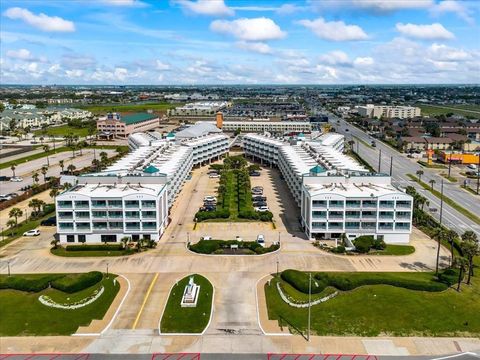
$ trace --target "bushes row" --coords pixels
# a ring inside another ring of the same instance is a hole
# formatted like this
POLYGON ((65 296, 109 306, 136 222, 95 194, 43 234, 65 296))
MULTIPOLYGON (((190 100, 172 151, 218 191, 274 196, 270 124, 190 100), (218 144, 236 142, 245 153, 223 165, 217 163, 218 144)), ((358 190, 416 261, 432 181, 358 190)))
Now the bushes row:
POLYGON ((65 275, 67 274, 56 274, 30 277, 14 276, 4 276, 0 277, 0 289, 9 289, 28 292, 39 292, 46 289, 50 286, 58 290, 69 293, 74 293, 83 290, 96 284, 102 280, 103 276, 101 272, 95 271, 87 273, 65 275))
MULTIPOLYGON (((321 272, 313 274, 311 288, 312 293, 321 293, 326 287, 331 286, 343 291, 348 291, 364 285, 388 285, 413 290, 435 292, 445 290, 451 284, 441 280, 436 282, 433 277, 429 280, 422 278, 415 279, 406 277, 405 274, 387 273, 350 273, 346 274, 326 273, 321 272)), ((309 289, 309 277, 308 273, 294 270, 287 270, 281 273, 281 278, 298 290, 304 293, 308 293, 309 289)))
POLYGON ((238 218, 264 221, 265 222, 272 221, 273 217, 273 213, 269 211, 263 212, 257 212, 253 210, 246 210, 239 212, 238 218))
POLYGON ((99 245, 101 244, 95 245, 96 244, 91 245, 87 245, 83 244, 84 245, 67 245, 65 248, 66 251, 119 251, 123 250, 123 244, 111 244, 99 245))
POLYGON ((224 249, 230 249, 232 245, 237 245, 239 249, 247 249, 254 253, 258 254, 262 254, 274 251, 278 249, 280 245, 272 245, 265 248, 258 243, 254 241, 248 242, 249 241, 226 240, 200 240, 198 243, 190 245, 189 248, 191 251, 202 254, 222 254, 224 249))
POLYGON ((204 220, 212 219, 216 219, 221 218, 226 219, 230 217, 230 211, 227 209, 218 209, 220 210, 210 211, 198 211, 195 216, 197 222, 206 221, 204 220))
POLYGON ((362 235, 364 236, 357 237, 353 242, 354 245, 357 251, 361 253, 368 253, 371 249, 380 250, 384 250, 386 246, 385 242, 382 240, 377 239, 377 240, 371 235, 362 235))

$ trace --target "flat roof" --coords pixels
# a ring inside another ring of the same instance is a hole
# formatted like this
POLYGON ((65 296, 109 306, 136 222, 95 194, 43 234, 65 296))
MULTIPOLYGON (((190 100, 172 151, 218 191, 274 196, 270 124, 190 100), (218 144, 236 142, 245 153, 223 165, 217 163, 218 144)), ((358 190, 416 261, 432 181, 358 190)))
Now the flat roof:
POLYGON ((117 198, 133 194, 142 194, 156 196, 161 193, 163 189, 166 185, 164 184, 102 184, 79 184, 60 195, 67 194, 69 195, 74 194, 86 195, 91 197, 102 198, 117 198))
POLYGON ((154 114, 144 113, 136 113, 134 114, 129 114, 121 116, 121 120, 119 120, 127 125, 146 121, 158 118, 158 116, 154 114))

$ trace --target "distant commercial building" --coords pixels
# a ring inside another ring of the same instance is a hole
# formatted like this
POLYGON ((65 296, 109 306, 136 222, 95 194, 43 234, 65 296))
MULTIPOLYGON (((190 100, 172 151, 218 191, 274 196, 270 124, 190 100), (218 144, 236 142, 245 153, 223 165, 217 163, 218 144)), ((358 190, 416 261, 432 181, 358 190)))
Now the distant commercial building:
POLYGON ((129 141, 129 145, 136 147, 132 152, 100 173, 95 173, 78 176, 63 176, 61 183, 70 182, 74 187, 56 196, 57 233, 61 243, 85 243, 118 242, 124 237, 128 237, 135 241, 142 239, 158 241, 168 225, 168 213, 175 199, 180 192, 187 177, 194 166, 208 163, 221 157, 228 152, 229 138, 213 125, 208 127, 203 124, 189 128, 187 133, 178 132, 175 141, 136 134, 130 136, 136 140, 129 141))
POLYGON ((243 138, 244 149, 247 156, 278 166, 297 204, 301 210, 301 223, 306 235, 311 239, 341 238, 342 234, 346 234, 348 244, 357 237, 363 235, 371 235, 388 243, 408 243, 412 225, 413 200, 411 196, 399 190, 392 185, 390 175, 371 173, 355 161, 342 153, 343 136, 329 134, 314 140, 287 139, 255 134, 246 134, 243 138))
POLYGON ((418 117, 421 113, 421 109, 417 107, 405 106, 388 106, 368 104, 364 106, 358 106, 357 108, 359 115, 374 118, 397 118, 401 119, 418 117))
POLYGON ((272 121, 266 120, 262 121, 256 120, 242 120, 236 121, 228 120, 224 120, 222 113, 217 113, 215 121, 201 121, 196 123, 205 123, 214 124, 223 131, 232 132, 239 130, 242 132, 251 132, 262 133, 266 132, 273 133, 278 133, 282 134, 288 132, 312 132, 312 124, 307 121, 272 121))
POLYGON ((438 158, 441 162, 446 163, 452 162, 453 163, 469 165, 470 164, 480 165, 480 152, 476 153, 459 153, 448 151, 441 151, 438 156, 438 158))
POLYGON ((184 105, 168 111, 169 116, 209 116, 214 114, 220 110, 224 109, 232 105, 230 102, 222 101, 206 101, 200 102, 188 103, 184 105))
POLYGON ((148 113, 140 113, 124 115, 123 116, 118 113, 109 113, 106 117, 100 118, 97 122, 97 129, 101 134, 99 135, 107 135, 109 134, 115 137, 127 138, 131 133, 147 131, 155 128, 159 126, 159 118, 157 115, 148 113))

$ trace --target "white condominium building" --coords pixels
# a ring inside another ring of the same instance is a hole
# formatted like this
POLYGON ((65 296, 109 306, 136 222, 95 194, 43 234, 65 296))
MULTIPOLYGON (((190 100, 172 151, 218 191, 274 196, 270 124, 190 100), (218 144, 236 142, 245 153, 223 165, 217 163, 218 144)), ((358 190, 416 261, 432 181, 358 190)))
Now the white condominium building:
POLYGON ((76 177, 66 177, 61 181, 73 183, 73 187, 57 196, 56 200, 57 210, 57 230, 60 242, 76 243, 83 242, 91 243, 108 242, 117 242, 126 236, 133 240, 144 239, 159 240, 167 225, 169 209, 180 192, 187 177, 194 166, 216 160, 228 152, 228 136, 216 132, 210 133, 203 131, 201 136, 180 138, 173 141, 161 139, 143 143, 140 139, 148 139, 148 135, 143 137, 134 134, 138 148, 100 173, 87 174, 76 177))
MULTIPOLYGON (((266 132, 273 133, 279 133, 281 134, 289 132, 312 132, 312 124, 307 121, 254 121, 256 120, 251 121, 247 120, 243 121, 238 121, 226 120, 223 121, 222 130, 232 132, 239 130, 242 132, 251 132, 262 133, 266 132)), ((210 124, 216 124, 212 121, 209 121, 210 124)))
POLYGON ((368 104, 364 106, 357 106, 358 113, 363 116, 382 118, 401 118, 399 119, 412 118, 417 117, 421 115, 421 109, 417 107, 405 106, 388 106, 368 104))
POLYGON ((243 139, 244 150, 247 155, 266 163, 278 166, 297 204, 301 210, 301 222, 306 235, 311 239, 339 238, 342 234, 346 234, 348 239, 352 240, 361 235, 373 235, 384 240, 388 243, 408 243, 411 230, 411 224, 413 200, 409 195, 391 186, 391 179, 388 175, 371 173, 361 165, 335 148, 343 149, 343 135, 327 134, 313 140, 289 140, 254 134, 246 134, 243 139))

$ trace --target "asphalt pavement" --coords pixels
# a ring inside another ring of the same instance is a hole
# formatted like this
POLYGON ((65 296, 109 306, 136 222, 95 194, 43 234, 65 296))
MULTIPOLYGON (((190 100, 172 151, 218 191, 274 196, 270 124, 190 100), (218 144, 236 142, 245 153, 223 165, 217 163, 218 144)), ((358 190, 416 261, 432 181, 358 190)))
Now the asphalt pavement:
MULTIPOLYGON (((480 200, 473 195, 448 182, 428 169, 422 167, 389 146, 379 141, 374 139, 363 131, 335 115, 329 114, 330 121, 337 131, 345 136, 347 141, 351 139, 355 141, 355 149, 363 159, 369 163, 374 169, 378 171, 380 162, 380 172, 389 174, 392 167, 392 182, 396 185, 404 188, 410 185, 415 187, 418 192, 428 199, 429 203, 428 209, 437 209, 429 213, 439 221, 440 213, 440 199, 435 196, 410 179, 406 174, 411 174, 415 175, 417 170, 421 169, 425 172, 421 180, 427 183, 430 179, 434 179, 436 183, 436 189, 438 190, 442 180, 444 180, 444 195, 455 201, 463 207, 476 214, 480 214, 480 200), (356 139, 360 139, 369 145, 373 139, 376 141, 376 147, 367 146, 356 139), (391 159, 393 159, 393 164, 391 167, 391 159)), ((454 230, 460 235, 470 229, 480 236, 480 226, 444 202, 443 206, 442 223, 454 230)))

